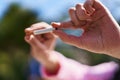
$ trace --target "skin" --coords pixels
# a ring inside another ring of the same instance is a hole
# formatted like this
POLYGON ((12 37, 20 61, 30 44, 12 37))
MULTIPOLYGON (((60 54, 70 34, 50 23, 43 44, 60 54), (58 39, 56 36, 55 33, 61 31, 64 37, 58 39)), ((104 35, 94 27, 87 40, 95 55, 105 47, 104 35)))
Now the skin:
MULTIPOLYGON (((54 21, 52 24, 53 27, 58 28, 58 29, 53 32, 60 37, 63 41, 67 43, 78 47, 83 49, 98 53, 102 53, 107 54, 113 56, 117 58, 120 58, 120 52, 119 54, 120 44, 120 28, 116 21, 114 19, 106 8, 106 7, 101 4, 98 0, 88 0, 83 4, 78 4, 74 7, 69 10, 69 13, 71 20, 67 22, 55 23, 54 21), (84 31, 85 32, 81 35, 83 36, 77 36, 69 35, 60 30, 59 28, 68 28, 77 29, 82 28, 84 31)), ((33 32, 34 30, 46 28, 46 27, 50 25, 47 24, 42 22, 43 23, 38 23, 34 24, 30 27, 25 29, 25 34, 26 32, 25 39, 26 41, 31 47, 32 56, 36 59, 45 67, 47 71, 53 74, 57 72, 60 67, 59 65, 59 61, 56 55, 55 56, 56 51, 54 51, 55 41, 56 41, 56 37, 52 32, 40 35, 34 35, 33 32)))
POLYGON ((113 57, 120 58, 120 51, 119 53, 120 45, 120 28, 118 24, 112 16, 108 10, 103 4, 98 1, 100 0, 85 0, 87 1, 83 4, 78 4, 74 7, 69 9, 69 13, 71 20, 66 22, 60 22, 58 23, 54 22, 53 21, 51 25, 56 28, 58 28, 58 30, 55 30, 54 33, 60 37, 63 41, 71 45, 73 45, 86 50, 97 53, 101 53, 113 56, 113 57), (68 28, 77 29, 81 28, 84 30, 84 34, 83 32, 82 36, 77 36, 69 35, 59 29, 60 28, 68 28))
POLYGON ((38 35, 34 35, 32 32, 37 29, 41 29, 46 28, 49 26, 47 23, 46 23, 43 22, 34 24, 30 27, 25 29, 25 33, 26 33, 25 37, 25 41, 29 44, 30 44, 31 48, 31 55, 45 67, 46 71, 50 73, 51 74, 55 74, 59 68, 59 63, 57 59, 57 56, 55 55, 56 51, 54 51, 55 44, 56 38, 56 37, 52 32, 44 34, 38 35))
MULTIPOLYGON (((59 64, 60 58, 57 58, 60 56, 56 57, 58 56, 55 54, 59 53, 54 50, 56 38, 57 38, 52 32, 44 34, 38 35, 34 35, 33 32, 34 30, 39 29, 47 28, 49 25, 46 23, 41 22, 43 23, 38 23, 34 24, 30 27, 25 29, 25 33, 26 33, 25 37, 25 41, 29 44, 30 44, 31 48, 31 54, 43 67, 44 65, 44 67, 47 72, 48 73, 54 75, 56 75, 60 68, 60 62, 59 64)), ((91 66, 80 64, 79 68, 83 70, 80 72, 84 74, 81 75, 85 75, 86 73, 82 72, 85 70, 86 72, 86 68, 88 71, 88 68, 91 69, 90 71, 95 70, 97 70, 98 72, 97 68, 98 70, 98 66, 101 67, 99 66, 101 65, 96 66, 91 66)), ((108 63, 109 64, 108 66, 112 65, 113 64, 115 67, 115 63, 111 62, 113 63, 108 63)), ((87 73, 89 74, 90 74, 92 73, 87 73)), ((45 80, 47 80, 46 77, 45 80)), ((100 72, 102 75, 101 71, 100 72)), ((104 74, 104 71, 103 72, 104 74)))

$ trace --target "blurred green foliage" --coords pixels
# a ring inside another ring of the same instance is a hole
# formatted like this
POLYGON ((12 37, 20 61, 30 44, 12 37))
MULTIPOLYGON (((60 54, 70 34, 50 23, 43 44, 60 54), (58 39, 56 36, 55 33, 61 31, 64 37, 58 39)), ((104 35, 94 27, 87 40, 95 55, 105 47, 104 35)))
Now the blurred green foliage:
POLYGON ((17 47, 25 49, 24 48, 26 47, 24 40, 24 29, 37 21, 37 14, 35 12, 28 10, 21 9, 21 7, 17 4, 11 4, 13 5, 9 6, 9 8, 5 13, 3 17, 0 22, 0 44, 1 44, 0 48, 3 49, 10 49, 14 47, 17 48, 17 47), (23 46, 24 44, 25 46, 23 46))
POLYGON ((28 65, 27 61, 29 56, 29 48, 28 44, 24 41, 24 30, 25 28, 30 26, 32 24, 38 21, 37 19, 37 15, 34 11, 23 9, 17 4, 11 4, 0 21, 0 80, 27 80, 26 73, 27 75, 28 70, 27 70, 28 65))

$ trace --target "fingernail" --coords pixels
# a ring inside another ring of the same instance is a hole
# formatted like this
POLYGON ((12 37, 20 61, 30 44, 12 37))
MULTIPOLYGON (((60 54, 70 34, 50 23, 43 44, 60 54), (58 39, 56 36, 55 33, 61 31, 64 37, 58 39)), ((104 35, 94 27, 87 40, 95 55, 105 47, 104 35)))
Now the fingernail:
POLYGON ((31 41, 34 37, 32 34, 30 37, 30 39, 31 41))

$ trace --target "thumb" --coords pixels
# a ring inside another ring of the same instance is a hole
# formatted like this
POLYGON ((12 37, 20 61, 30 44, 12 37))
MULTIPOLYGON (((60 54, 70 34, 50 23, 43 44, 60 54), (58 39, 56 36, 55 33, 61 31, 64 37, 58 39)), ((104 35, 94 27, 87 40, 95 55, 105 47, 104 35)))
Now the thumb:
POLYGON ((77 43, 80 43, 79 40, 80 42, 79 38, 81 37, 78 36, 70 35, 66 33, 61 30, 54 30, 56 31, 52 31, 57 35, 58 35, 60 39, 64 41, 65 43, 76 46, 80 44, 77 43))

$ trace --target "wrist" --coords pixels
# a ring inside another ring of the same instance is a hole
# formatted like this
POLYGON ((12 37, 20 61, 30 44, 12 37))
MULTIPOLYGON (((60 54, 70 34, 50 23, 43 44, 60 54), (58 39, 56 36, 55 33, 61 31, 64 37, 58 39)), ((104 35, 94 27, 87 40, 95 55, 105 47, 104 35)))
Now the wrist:
POLYGON ((60 67, 59 61, 56 54, 53 53, 56 51, 51 51, 48 57, 47 59, 46 57, 46 61, 45 59, 43 64, 42 64, 45 68, 46 72, 49 74, 56 74, 58 71, 60 67))

